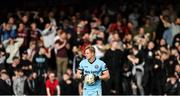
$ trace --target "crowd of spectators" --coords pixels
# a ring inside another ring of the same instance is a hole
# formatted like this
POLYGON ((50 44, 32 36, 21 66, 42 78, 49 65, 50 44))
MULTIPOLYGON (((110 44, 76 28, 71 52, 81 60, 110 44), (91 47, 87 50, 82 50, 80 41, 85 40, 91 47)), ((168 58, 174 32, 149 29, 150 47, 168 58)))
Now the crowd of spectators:
POLYGON ((105 62, 110 72, 110 80, 103 82, 103 94, 121 94, 126 95, 131 94, 135 95, 139 94, 143 95, 158 94, 169 94, 173 95, 180 94, 180 14, 178 9, 174 8, 173 4, 162 1, 160 6, 158 2, 155 4, 149 4, 146 2, 137 2, 121 0, 123 2, 115 2, 111 4, 105 4, 87 9, 79 10, 71 6, 58 9, 60 7, 41 9, 41 8, 34 10, 17 10, 1 12, 0 19, 0 94, 31 95, 51 94, 74 95, 82 94, 82 82, 75 79, 76 68, 77 69, 80 61, 84 58, 84 50, 86 46, 92 45, 96 50, 96 58, 99 58, 105 62))

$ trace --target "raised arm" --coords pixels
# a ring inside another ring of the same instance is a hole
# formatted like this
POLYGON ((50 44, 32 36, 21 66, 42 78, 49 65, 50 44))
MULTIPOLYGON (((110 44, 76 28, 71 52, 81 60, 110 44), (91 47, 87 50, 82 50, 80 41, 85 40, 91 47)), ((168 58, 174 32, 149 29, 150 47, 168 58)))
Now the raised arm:
POLYGON ((128 61, 129 60, 134 64, 140 63, 139 62, 139 58, 135 58, 137 57, 130 55, 126 56, 128 57, 128 61))
POLYGON ((67 42, 66 44, 67 41, 65 41, 60 45, 57 43, 55 43, 54 48, 58 50, 64 48, 62 47, 66 46, 67 42))
POLYGON ((170 23, 165 20, 164 19, 162 15, 160 15, 160 19, 163 23, 164 27, 169 27, 170 25, 170 23))

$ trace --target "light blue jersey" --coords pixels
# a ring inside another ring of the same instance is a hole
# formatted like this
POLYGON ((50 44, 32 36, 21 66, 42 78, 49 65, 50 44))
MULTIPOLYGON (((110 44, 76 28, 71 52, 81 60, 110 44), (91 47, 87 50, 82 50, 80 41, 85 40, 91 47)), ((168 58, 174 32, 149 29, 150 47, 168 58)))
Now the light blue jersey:
MULTIPOLYGON (((79 66, 79 70, 82 70, 83 74, 86 75, 91 73, 97 76, 100 76, 101 75, 103 71, 107 70, 106 64, 102 61, 101 60, 96 58, 94 62, 90 63, 87 59, 85 59, 81 61, 79 66)), ((99 80, 95 82, 96 83, 92 85, 88 85, 84 83, 84 89, 83 87, 84 91, 88 92, 86 91, 92 92, 101 91, 102 87, 101 89, 101 80, 99 80)))

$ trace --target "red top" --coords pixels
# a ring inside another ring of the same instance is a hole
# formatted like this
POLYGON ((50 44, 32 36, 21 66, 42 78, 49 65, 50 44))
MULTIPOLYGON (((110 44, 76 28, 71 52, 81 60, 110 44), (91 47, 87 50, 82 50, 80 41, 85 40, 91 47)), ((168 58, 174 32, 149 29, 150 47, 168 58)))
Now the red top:
POLYGON ((58 84, 59 86, 58 80, 54 80, 54 82, 50 82, 49 78, 46 82, 46 88, 49 88, 50 90, 50 94, 53 95, 55 94, 56 91, 57 93, 56 88, 58 84))

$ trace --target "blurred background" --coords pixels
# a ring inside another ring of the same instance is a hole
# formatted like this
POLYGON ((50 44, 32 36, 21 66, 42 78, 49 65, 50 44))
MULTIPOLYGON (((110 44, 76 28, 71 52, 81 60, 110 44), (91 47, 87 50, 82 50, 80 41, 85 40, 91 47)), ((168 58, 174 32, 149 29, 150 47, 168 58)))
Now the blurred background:
POLYGON ((102 82, 103 95, 176 95, 180 94, 180 6, 180 0, 1 0, 0 3, 0 95, 37 95, 46 95, 48 86, 60 86, 60 89, 52 88, 51 94, 57 94, 59 90, 61 95, 82 95, 82 91, 83 85, 81 80, 77 80, 75 76, 76 71, 78 68, 80 61, 84 59, 84 49, 88 46, 93 46, 96 50, 96 57, 102 60, 106 63, 111 75, 111 79, 107 81, 102 82), (53 85, 48 81, 53 81, 53 85))

